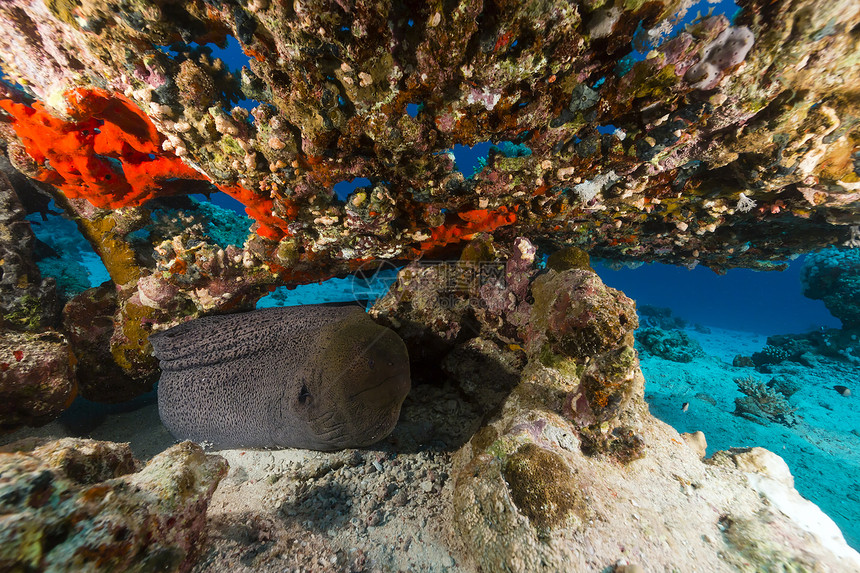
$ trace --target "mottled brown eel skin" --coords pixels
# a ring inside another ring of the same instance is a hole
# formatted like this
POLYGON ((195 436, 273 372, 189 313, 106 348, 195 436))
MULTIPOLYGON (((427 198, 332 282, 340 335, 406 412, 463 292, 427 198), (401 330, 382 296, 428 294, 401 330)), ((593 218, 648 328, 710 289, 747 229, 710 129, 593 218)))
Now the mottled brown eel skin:
POLYGON ((372 321, 361 308, 306 305, 200 318, 149 337, 162 372, 158 387, 159 415, 175 438, 212 443, 215 447, 302 448, 327 451, 371 445, 390 434, 399 416, 401 405, 410 389, 409 359, 405 344, 395 332, 372 321))

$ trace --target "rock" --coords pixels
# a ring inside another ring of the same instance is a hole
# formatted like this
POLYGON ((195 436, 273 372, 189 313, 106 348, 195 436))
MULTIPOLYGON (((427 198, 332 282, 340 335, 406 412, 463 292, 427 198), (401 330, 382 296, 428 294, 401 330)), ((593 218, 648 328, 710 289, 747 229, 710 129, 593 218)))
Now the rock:
POLYGON ((635 548, 637 558, 657 570, 693 570, 707 562, 710 571, 764 570, 774 561, 788 569, 826 567, 846 572, 860 567, 860 556, 846 545, 816 507, 812 523, 797 510, 787 516, 760 497, 760 491, 770 491, 748 482, 750 472, 761 472, 778 485, 774 499, 783 493, 796 500, 800 497, 789 485, 791 478, 778 456, 758 451, 736 456, 730 467, 720 462, 722 453, 702 463, 703 443, 682 446, 684 438, 649 414, 641 402, 634 400, 621 416, 625 423, 636 428, 647 449, 647 455, 619 464, 612 453, 586 454, 577 437, 581 432, 559 409, 555 396, 573 381, 550 368, 529 365, 521 383, 502 406, 498 416, 488 421, 491 434, 483 430, 455 455, 453 506, 450 510, 457 540, 465 546, 466 555, 485 571, 537 572, 594 570, 617 559, 618 546, 635 548), (822 537, 812 525, 823 525, 822 537), (761 552, 749 551, 756 547, 767 548, 761 552))
POLYGON ((550 269, 536 278, 531 285, 531 293, 534 300, 528 326, 524 333, 527 352, 533 357, 541 353, 557 354, 581 360, 588 356, 595 356, 614 347, 628 334, 637 328, 638 320, 633 301, 618 291, 604 285, 593 271, 576 268, 560 272, 550 269))
POLYGON ((783 375, 772 378, 766 385, 767 387, 777 391, 787 398, 789 398, 799 391, 802 387, 800 383, 783 375))
POLYGON ((34 333, 7 331, 0 335, 0 432, 9 431, 23 425, 38 426, 48 423, 69 407, 77 392, 74 364, 75 358, 65 337, 53 331, 34 333))
POLYGON ((219 456, 205 455, 200 447, 188 442, 176 445, 156 456, 143 467, 132 456, 128 445, 68 438, 39 445, 17 443, 3 448, 0 458, 0 570, 97 571, 189 571, 197 558, 205 533, 206 509, 214 489, 227 470, 227 463, 219 456))
POLYGON ((697 454, 699 458, 704 458, 707 454, 707 441, 704 433, 700 431, 697 431, 692 433, 682 433, 680 434, 686 444, 697 454))
POLYGON ((770 451, 760 447, 753 447, 749 448, 733 448, 729 450, 714 453, 714 461, 721 463, 728 459, 741 471, 756 473, 778 482, 790 488, 794 487, 794 480, 789 468, 782 458, 770 451))
POLYGON ((687 363, 692 362, 694 358, 705 355, 701 345, 684 332, 679 330, 671 330, 667 331, 657 328, 646 328, 638 331, 636 337, 637 344, 647 353, 676 362, 687 363))
MULTIPOLYGON (((844 544, 811 538, 807 524, 796 522, 770 507, 748 483, 748 469, 765 471, 785 488, 789 478, 774 456, 755 452, 727 465, 715 460, 702 461, 707 446, 701 431, 684 437, 650 415, 644 400, 644 381, 632 344, 635 319, 632 302, 604 286, 596 274, 582 269, 548 270, 536 275, 524 264, 509 283, 518 285, 513 295, 507 312, 527 319, 519 329, 511 329, 511 319, 492 320, 492 314, 475 313, 479 335, 467 341, 447 338, 449 362, 462 358, 462 365, 448 364, 445 369, 452 383, 462 382, 472 396, 492 395, 479 389, 515 384, 468 442, 454 455, 452 505, 448 510, 456 546, 462 547, 466 558, 483 571, 529 572, 600 569, 610 562, 635 569, 636 564, 618 563, 618 546, 635 548, 637 558, 655 569, 693 570, 707 562, 711 571, 735 571, 745 566, 766 567, 772 557, 786 568, 808 567, 812 562, 845 571, 860 565, 860 557, 844 544), (505 344, 525 350, 525 366, 503 359, 505 344), (757 546, 769 548, 761 555, 748 549, 757 546), (722 532, 727 528, 734 533, 727 542, 722 532)), ((401 298, 392 295, 371 311, 420 338, 441 328, 437 316, 414 313, 414 289, 394 289, 401 298)), ((462 293, 457 305, 479 308, 485 292, 462 293)), ((438 350, 428 352, 427 361, 441 360, 438 350)), ((413 269, 401 271, 415 277, 413 269)))
MULTIPOLYGON (((841 564, 840 570, 856 570, 860 565, 860 555, 846 544, 838 526, 813 503, 803 498, 793 486, 794 480, 786 463, 780 456, 762 448, 735 448, 714 454, 713 462, 724 466, 732 464, 746 476, 751 489, 755 491, 782 516, 786 517, 794 528, 798 528, 815 541, 816 545, 828 552, 841 564)), ((810 556, 800 561, 776 539, 768 539, 762 535, 775 530, 765 522, 745 519, 730 520, 725 523, 725 534, 728 541, 746 558, 762 565, 767 563, 785 566, 794 563, 816 563, 810 556)))
POLYGON ((664 330, 679 330, 688 327, 688 322, 682 318, 675 315, 671 309, 667 307, 659 307, 651 305, 637 305, 637 310, 641 326, 658 328, 664 330))
POLYGON ((455 369, 464 377, 464 389, 473 392, 468 383, 468 370, 478 370, 498 358, 500 363, 493 367, 504 377, 511 364, 521 363, 522 358, 511 354, 523 352, 518 332, 529 320, 530 306, 527 301, 530 277, 536 273, 533 244, 521 238, 515 245, 485 244, 485 239, 475 239, 465 253, 472 257, 474 251, 490 248, 500 259, 480 262, 479 272, 475 274, 477 261, 469 259, 435 265, 410 265, 401 270, 395 283, 386 295, 379 299, 369 311, 370 315, 383 324, 396 330, 407 345, 413 373, 419 376, 440 372, 440 368, 455 369), (498 338, 497 342, 481 341, 480 336, 485 329, 498 338), (458 356, 442 361, 456 347, 458 356), (458 363, 457 357, 466 359, 464 363, 458 363))
POLYGON ((523 353, 501 348, 490 340, 476 337, 461 345, 445 356, 442 366, 445 373, 457 380, 462 391, 483 403, 499 402, 498 398, 487 394, 500 394, 509 392, 517 383, 520 371, 524 365, 523 353), (484 382, 489 375, 497 382, 491 389, 484 382))
POLYGON ((754 367, 755 364, 751 357, 747 356, 740 355, 736 355, 732 361, 732 365, 736 367, 754 367))
POLYGON ((60 306, 56 291, 55 281, 50 278, 43 279, 35 261, 33 252, 36 240, 29 223, 25 218, 26 212, 9 180, 0 169, 0 266, 0 328, 24 331, 38 331, 57 325, 60 306))
POLYGON ((798 356, 798 362, 803 365, 809 368, 815 368, 818 364, 818 358, 811 352, 804 352, 798 356))
POLYGON ((117 289, 111 281, 100 286, 89 289, 72 298, 63 309, 63 323, 71 345, 79 359, 77 366, 77 378, 81 395, 89 400, 107 403, 114 403, 124 401, 151 390, 158 374, 144 372, 142 376, 134 378, 117 363, 111 348, 111 341, 115 331, 118 308, 117 289))

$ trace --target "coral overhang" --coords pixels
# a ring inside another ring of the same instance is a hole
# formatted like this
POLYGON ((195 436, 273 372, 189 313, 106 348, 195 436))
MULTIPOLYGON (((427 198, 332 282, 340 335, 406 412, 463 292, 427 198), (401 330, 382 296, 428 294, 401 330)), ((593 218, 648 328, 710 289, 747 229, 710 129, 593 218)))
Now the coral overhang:
POLYGON ((4 86, 5 98, 39 100, 31 106, 8 102, 2 107, 15 118, 17 137, 0 128, 10 156, 22 142, 34 160, 32 175, 57 186, 70 197, 85 196, 96 205, 115 208, 182 191, 183 180, 207 181, 242 201, 268 244, 255 249, 256 263, 284 269, 311 263, 323 274, 341 273, 368 259, 415 259, 484 229, 502 238, 525 234, 549 249, 573 244, 600 256, 624 262, 659 261, 688 266, 778 268, 795 253, 846 241, 860 214, 860 139, 853 88, 860 80, 856 57, 860 7, 850 0, 740 0, 741 11, 731 23, 724 15, 703 15, 681 30, 672 30, 672 17, 689 6, 680 0, 606 3, 459 1, 445 3, 305 0, 294 6, 278 2, 117 2, 82 0, 72 6, 35 0, 9 0, 0 9, 0 66, 26 93, 4 86), (486 140, 495 143, 483 169, 472 177, 457 171, 450 152, 456 144, 471 146, 486 140), (249 58, 245 67, 230 69, 205 43, 223 46, 231 36, 249 58), (344 202, 333 194, 333 184, 358 177, 371 180, 367 207, 356 192, 344 202), (789 35, 781 22, 804 21, 789 35), (634 45, 648 57, 640 60, 631 53, 634 45), (251 110, 232 107, 243 98, 251 110))

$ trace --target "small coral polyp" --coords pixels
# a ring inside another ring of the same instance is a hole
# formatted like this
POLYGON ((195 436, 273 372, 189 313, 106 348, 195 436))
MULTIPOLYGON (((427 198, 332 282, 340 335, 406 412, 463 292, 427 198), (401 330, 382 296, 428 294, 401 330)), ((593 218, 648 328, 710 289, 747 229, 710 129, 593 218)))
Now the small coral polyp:
MULTIPOLYGON (((0 100, 0 107, 13 117, 13 127, 36 166, 35 179, 54 185, 70 198, 85 198, 96 207, 113 209, 140 205, 156 197, 185 193, 184 180, 210 180, 206 175, 188 166, 178 157, 162 150, 162 137, 147 116, 130 100, 121 95, 99 89, 77 88, 64 93, 71 122, 55 117, 39 101, 30 106, 7 99, 0 100)), ((288 234, 285 222, 272 216, 272 200, 258 196, 238 185, 218 187, 244 204, 248 214, 259 223, 258 234, 276 241, 288 234)))

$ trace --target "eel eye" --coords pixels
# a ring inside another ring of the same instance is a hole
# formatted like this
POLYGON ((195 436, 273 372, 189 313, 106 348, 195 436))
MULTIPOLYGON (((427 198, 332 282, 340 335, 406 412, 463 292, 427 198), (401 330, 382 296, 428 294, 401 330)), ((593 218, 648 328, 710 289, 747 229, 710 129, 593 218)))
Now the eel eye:
POLYGON ((368 365, 370 369, 373 369, 375 365, 375 363, 373 359, 371 359, 368 361, 368 365))
POLYGON ((306 404, 311 396, 310 392, 308 391, 307 386, 303 384, 300 391, 299 395, 298 400, 300 404, 306 404))

